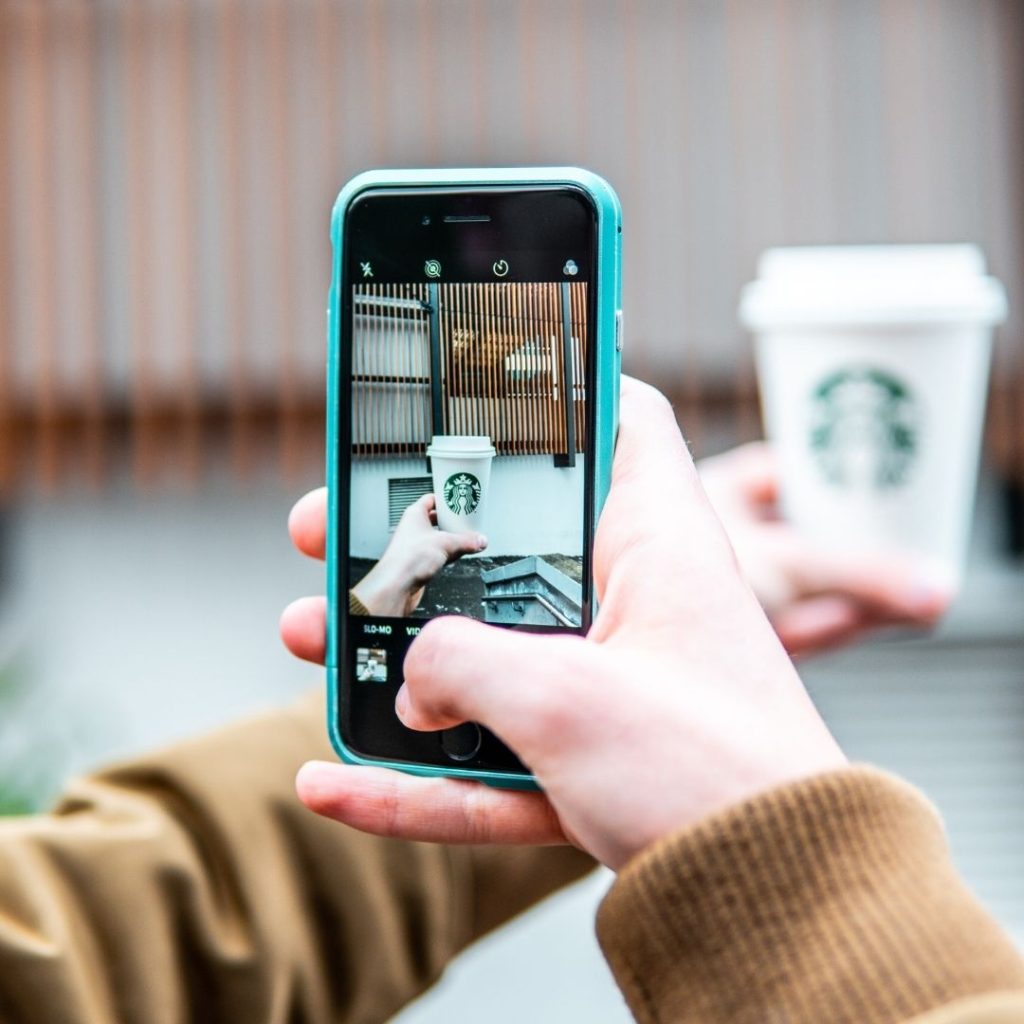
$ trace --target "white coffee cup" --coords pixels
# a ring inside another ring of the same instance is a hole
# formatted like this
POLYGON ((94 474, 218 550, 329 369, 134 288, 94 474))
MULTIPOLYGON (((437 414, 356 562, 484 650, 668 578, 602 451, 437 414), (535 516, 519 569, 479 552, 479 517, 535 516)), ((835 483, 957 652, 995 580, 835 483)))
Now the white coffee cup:
POLYGON ((497 452, 489 436, 483 435, 434 435, 426 453, 431 461, 438 525, 440 529, 450 532, 484 531, 484 516, 490 479, 491 463, 497 452))
POLYGON ((962 577, 971 525, 994 325, 1006 318, 1006 297, 1001 283, 986 274, 981 250, 971 245, 813 247, 767 250, 759 262, 758 279, 744 288, 739 317, 756 335, 756 356, 766 431, 779 457, 782 514, 812 538, 851 552, 892 550, 918 557, 936 578, 956 587, 962 577))

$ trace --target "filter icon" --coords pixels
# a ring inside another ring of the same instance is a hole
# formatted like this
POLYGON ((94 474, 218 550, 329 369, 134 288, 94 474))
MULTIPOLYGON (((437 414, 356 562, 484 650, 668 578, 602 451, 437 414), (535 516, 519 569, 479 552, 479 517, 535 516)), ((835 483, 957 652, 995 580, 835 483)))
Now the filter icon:
POLYGON ((576 276, 578 273, 578 267, 575 261, 569 258, 566 262, 563 268, 563 273, 568 276, 576 276))

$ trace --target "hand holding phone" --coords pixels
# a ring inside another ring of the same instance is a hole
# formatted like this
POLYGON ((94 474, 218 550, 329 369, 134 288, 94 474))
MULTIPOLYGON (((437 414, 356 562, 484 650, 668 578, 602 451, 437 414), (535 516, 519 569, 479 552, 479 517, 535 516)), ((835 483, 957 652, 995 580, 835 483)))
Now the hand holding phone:
MULTIPOLYGON (((574 843, 615 869, 659 838, 770 787, 845 764, 845 759, 818 715, 766 617, 740 574, 730 545, 705 496, 668 404, 650 388, 632 381, 623 387, 621 425, 611 488, 595 541, 594 568, 600 610, 587 637, 530 635, 503 630, 463 618, 446 618, 427 625, 408 653, 399 712, 405 725, 416 730, 444 728, 463 721, 480 721, 510 746, 535 773, 544 793, 503 791, 445 778, 421 779, 377 768, 311 763, 298 776, 299 795, 312 809, 367 832, 416 840, 453 842, 574 843)), ((303 547, 314 552, 323 533, 315 524, 316 497, 295 518, 305 520, 303 547)), ((306 609, 312 638, 323 622, 323 604, 306 609)))

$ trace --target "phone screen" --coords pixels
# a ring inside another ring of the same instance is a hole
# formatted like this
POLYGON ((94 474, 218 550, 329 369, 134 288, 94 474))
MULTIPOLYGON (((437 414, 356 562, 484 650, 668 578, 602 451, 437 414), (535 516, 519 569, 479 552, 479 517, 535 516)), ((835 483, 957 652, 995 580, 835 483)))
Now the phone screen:
MULTIPOLYGON (((342 429, 339 476, 349 487, 339 504, 340 593, 348 593, 347 607, 339 607, 340 670, 348 688, 340 725, 347 743, 364 756, 451 764, 436 735, 404 730, 392 710, 406 650, 429 618, 460 614, 507 629, 581 633, 589 627, 592 583, 590 524, 593 495, 588 446, 593 431, 588 400, 595 363, 588 326, 593 322, 596 220, 590 198, 576 188, 537 188, 404 191, 382 190, 365 193, 348 208, 342 300, 342 429)), ((469 767, 523 770, 512 753, 487 735, 469 767)))

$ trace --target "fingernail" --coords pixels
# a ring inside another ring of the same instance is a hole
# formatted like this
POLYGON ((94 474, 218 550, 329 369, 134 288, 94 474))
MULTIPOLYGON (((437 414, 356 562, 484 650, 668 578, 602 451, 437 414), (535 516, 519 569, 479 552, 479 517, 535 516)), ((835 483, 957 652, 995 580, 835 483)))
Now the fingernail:
POLYGON ((933 587, 923 586, 916 586, 907 596, 907 605, 914 614, 927 617, 941 613, 949 602, 951 595, 947 592, 933 587))
POLYGON ((919 614, 927 616, 941 613, 950 602, 957 589, 949 571, 931 570, 919 576, 907 594, 908 605, 919 614))
POLYGON ((310 761, 301 766, 296 776, 296 785, 300 793, 312 794, 325 784, 329 784, 337 766, 327 762, 317 761, 310 761))
POLYGON ((488 538, 482 534, 478 534, 477 539, 478 549, 481 550, 485 549, 488 545, 488 538))
POLYGON ((408 710, 409 702, 407 688, 404 682, 396 695, 395 702, 395 710, 399 718, 404 718, 408 710))

